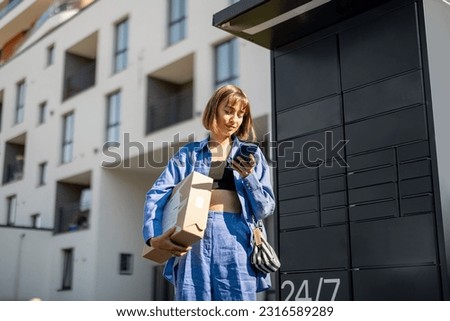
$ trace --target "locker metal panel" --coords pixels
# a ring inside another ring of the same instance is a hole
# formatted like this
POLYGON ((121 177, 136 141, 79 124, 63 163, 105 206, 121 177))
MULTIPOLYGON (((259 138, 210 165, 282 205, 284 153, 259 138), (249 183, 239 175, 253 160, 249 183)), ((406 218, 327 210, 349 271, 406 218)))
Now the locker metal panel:
POLYGON ((400 182, 400 195, 403 196, 408 196, 416 194, 430 193, 434 192, 433 191, 432 181, 430 176, 426 177, 424 177, 405 180, 400 182))
POLYGON ((321 221, 323 226, 334 225, 348 222, 348 211, 347 207, 342 207, 344 208, 339 208, 327 210, 322 210, 321 213, 321 221))
POLYGON ((431 212, 435 210, 434 207, 434 200, 433 195, 429 194, 431 195, 426 195, 418 197, 404 198, 401 199, 401 206, 402 214, 413 214, 418 213, 431 212))
POLYGON ((364 220, 394 217, 397 217, 399 214, 398 204, 397 200, 389 200, 391 201, 386 201, 366 204, 354 206, 349 207, 349 218, 351 222, 360 221, 364 220))
MULTIPOLYGON (((333 159, 334 160, 324 162, 319 168, 319 174, 321 178, 325 178, 331 176, 333 176, 346 173, 347 166, 344 164, 339 163, 338 161, 333 159)), ((343 153, 342 156, 344 156, 343 153)))
POLYGON ((409 300, 413 301, 434 300, 438 300, 443 299, 440 290, 440 278, 437 266, 416 266, 414 267, 388 268, 382 269, 359 270, 353 272, 353 287, 355 300, 370 301, 380 300, 387 301, 392 301, 396 300, 405 301, 409 300))
POLYGON ((420 71, 415 72, 404 75, 373 84, 344 94, 343 96, 344 102, 344 113, 346 122, 354 121, 359 119, 394 110, 399 108, 417 104, 424 104, 422 80, 421 79, 422 75, 420 71))
POLYGON ((421 161, 412 162, 404 164, 401 164, 399 168, 399 173, 400 179, 408 179, 418 177, 431 175, 431 164, 430 160, 419 160, 421 161))
POLYGON ((282 263, 281 272, 334 268, 349 268, 349 262, 348 227, 343 225, 338 226, 333 226, 285 232, 280 233, 280 259, 282 263))
MULTIPOLYGON (((330 158, 334 155, 328 155, 326 151, 330 152, 326 144, 333 146, 339 141, 343 139, 343 129, 341 127, 314 134, 303 136, 292 140, 284 141, 278 143, 278 166, 279 170, 297 168, 295 167, 314 165, 322 162, 330 158)), ((339 153, 343 159, 345 156, 345 150, 341 149, 339 153)))
POLYGON ((374 201, 378 200, 397 199, 397 183, 386 183, 382 184, 368 187, 366 187, 348 190, 349 200, 349 204, 355 204, 374 201))
POLYGON ((303 135, 309 132, 320 130, 341 124, 341 100, 339 95, 331 98, 319 101, 305 106, 301 106, 278 114, 277 119, 278 132, 277 133, 279 140, 283 140, 297 136, 303 135))
POLYGON ((308 102, 339 93, 340 88, 338 62, 337 43, 336 38, 333 36, 326 39, 292 51, 275 59, 275 73, 276 107, 278 111, 308 102))
POLYGON ((317 181, 311 181, 313 182, 309 182, 301 184, 292 185, 284 187, 279 187, 279 192, 278 197, 280 200, 293 199, 291 198, 310 196, 319 194, 318 193, 318 185, 317 181))
POLYGON ((288 274, 281 275, 281 283, 280 287, 281 291, 281 300, 288 301, 302 300, 323 301, 335 301, 350 300, 352 297, 351 292, 350 273, 346 271, 323 271, 321 272, 315 272, 288 274))
POLYGON ((370 119, 347 125, 346 130, 347 138, 349 142, 346 147, 348 154, 366 151, 379 148, 398 145, 416 140, 422 140, 427 138, 427 130, 425 112, 423 106, 420 106, 399 111, 386 115, 375 117, 370 119))
POLYGON ((284 171, 278 171, 278 183, 280 186, 290 184, 303 182, 316 179, 318 175, 318 167, 303 167, 292 170, 284 171))
POLYGON ((343 90, 345 90, 387 77, 421 67, 418 40, 417 20, 416 6, 413 4, 389 13, 378 19, 371 20, 365 23, 345 31, 340 34, 340 44, 343 90))
POLYGON ((418 264, 437 264, 436 249, 436 237, 433 216, 428 214, 367 222, 355 223, 350 224, 351 245, 352 253, 352 262, 354 267, 361 267, 418 264))
POLYGON ((309 211, 319 211, 318 204, 318 196, 312 196, 310 197, 306 197, 280 201, 279 204, 279 214, 299 213, 309 211))
POLYGON ((320 200, 321 204, 321 208, 326 209, 326 208, 337 207, 345 205, 347 205, 347 191, 338 191, 340 192, 335 192, 326 194, 322 194, 320 200))
POLYGON ((299 228, 313 227, 317 227, 320 225, 319 216, 318 212, 314 212, 310 213, 307 213, 295 215, 280 215, 279 219, 280 223, 280 230, 299 228))
POLYGON ((396 182, 397 178, 396 168, 393 166, 388 167, 376 169, 353 173, 350 175, 348 175, 348 188, 356 188, 366 186, 379 184, 389 182, 396 182))
POLYGON ((398 147, 398 153, 399 161, 405 161, 420 158, 425 157, 430 155, 429 147, 429 143, 428 141, 424 141, 422 142, 406 145, 398 147))
POLYGON ((346 177, 344 176, 339 176, 337 177, 328 178, 320 180, 320 187, 321 193, 327 193, 346 190, 346 177))
POLYGON ((396 160, 395 153, 394 149, 389 149, 387 150, 378 151, 374 152, 370 152, 362 155, 348 157, 347 162, 349 166, 347 171, 350 172, 370 168, 374 167, 392 165, 396 164, 396 160))

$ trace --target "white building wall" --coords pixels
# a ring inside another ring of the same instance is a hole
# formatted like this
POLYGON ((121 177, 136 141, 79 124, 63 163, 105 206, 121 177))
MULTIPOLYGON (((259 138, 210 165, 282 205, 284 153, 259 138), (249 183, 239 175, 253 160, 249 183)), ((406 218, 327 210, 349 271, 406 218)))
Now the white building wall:
POLYGON ((141 233, 142 224, 143 202, 145 191, 151 187, 151 177, 143 179, 141 173, 122 170, 113 170, 103 169, 101 175, 101 186, 115 186, 115 189, 104 190, 100 196, 101 207, 99 215, 100 219, 97 231, 102 237, 98 243, 97 254, 96 289, 95 296, 107 300, 145 300, 151 299, 150 285, 152 281, 153 273, 151 262, 140 257, 143 245, 141 233), (119 257, 120 253, 126 253, 133 254, 133 275, 119 275, 119 257), (126 194, 126 200, 123 199, 126 194))
MULTIPOLYGON (((445 246, 450 247, 450 151, 448 142, 448 138, 450 133, 448 122, 450 118, 449 97, 450 71, 450 65, 449 61, 450 53, 450 4, 437 0, 423 1, 425 20, 426 41, 430 79, 434 129, 436 144, 436 150, 439 180, 439 185, 442 214, 442 222, 444 230, 445 240, 445 246)), ((447 272, 450 265, 450 257, 447 257, 447 272)), ((446 275, 449 279, 450 275, 446 275)))
MULTIPOLYGON (((101 167, 102 161, 112 161, 101 151, 105 140, 106 114, 106 94, 121 89, 121 132, 130 134, 131 142, 140 142, 148 153, 147 142, 155 142, 156 146, 173 140, 175 133, 181 133, 181 140, 194 133, 198 140, 206 134, 201 124, 201 113, 214 89, 214 46, 230 37, 212 26, 212 14, 229 5, 229 0, 211 1, 188 0, 188 23, 186 39, 167 47, 167 0, 145 0, 123 1, 100 0, 36 42, 0 68, 0 92, 3 91, 3 122, 0 134, 0 165, 3 169, 5 142, 26 132, 25 170, 23 180, 0 186, 0 225, 6 224, 6 197, 13 194, 18 195, 17 225, 31 226, 30 214, 41 213, 42 228, 54 228, 57 181, 74 180, 79 174, 88 173, 92 194, 89 229, 71 233, 53 234, 49 232, 34 231, 38 236, 33 243, 37 244, 36 255, 24 258, 24 266, 38 265, 41 277, 26 285, 21 282, 20 299, 39 297, 48 300, 152 300, 153 264, 140 257, 143 243, 141 229, 144 197, 161 168, 137 168, 135 156, 141 153, 136 147, 130 149, 133 169, 105 169, 101 167), (183 64, 184 72, 175 67, 177 77, 191 74, 193 78, 194 118, 146 136, 147 77, 155 73, 169 75, 171 64, 192 55, 192 64, 183 64), (62 102, 65 53, 68 49, 97 31, 96 85, 62 102), (127 16, 129 21, 128 67, 115 75, 112 69, 113 59, 114 25, 127 16), (61 166, 62 116, 74 110, 75 121, 73 162, 61 166), (74 264, 73 287, 70 291, 60 291, 62 284, 63 249, 74 248, 74 264), (25 121, 13 127, 16 93, 16 82, 26 78, 25 121), (130 253, 134 255, 133 275, 119 275, 119 253, 130 253), (48 184, 38 187, 38 163, 48 161, 48 184), (46 124, 38 126, 38 105, 47 100, 48 115, 46 124), (46 68, 46 49, 53 43, 55 47, 55 63, 46 68)), ((240 85, 248 94, 252 103, 254 118, 270 114, 270 51, 239 40, 240 85)), ((0 244, 12 243, 11 248, 0 250, 2 261, 0 265, 0 298, 14 299, 11 294, 14 287, 14 265, 3 265, 4 259, 10 263, 15 261, 18 235, 25 229, 0 228, 0 244)), ((33 278, 36 274, 25 270, 21 280, 33 278)), ((117 151, 124 155, 123 143, 117 151)))
POLYGON ((49 293, 42 299, 51 300, 94 300, 98 299, 94 295, 96 286, 95 273, 97 257, 95 252, 97 240, 97 236, 93 231, 93 227, 92 229, 70 233, 66 233, 53 237, 49 244, 51 259, 50 274, 50 278, 48 281, 50 285, 49 293), (73 286, 71 290, 62 290, 63 250, 72 248, 74 251, 73 274, 73 286))
POLYGON ((0 268, 0 301, 13 300, 28 300, 35 297, 43 298, 47 298, 49 290, 50 262, 51 252, 48 246, 42 246, 49 244, 52 233, 49 231, 44 231, 13 229, 2 229, 0 235, 0 255, 1 259, 0 268))

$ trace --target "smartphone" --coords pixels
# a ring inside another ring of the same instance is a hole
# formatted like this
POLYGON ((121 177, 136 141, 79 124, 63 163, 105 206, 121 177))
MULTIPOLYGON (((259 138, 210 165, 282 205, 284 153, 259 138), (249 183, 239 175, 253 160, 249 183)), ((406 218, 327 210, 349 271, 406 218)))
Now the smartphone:
POLYGON ((236 160, 238 156, 243 157, 241 158, 245 160, 243 161, 248 161, 250 160, 250 156, 251 154, 255 154, 259 146, 253 143, 242 143, 241 146, 236 153, 233 159, 236 160))

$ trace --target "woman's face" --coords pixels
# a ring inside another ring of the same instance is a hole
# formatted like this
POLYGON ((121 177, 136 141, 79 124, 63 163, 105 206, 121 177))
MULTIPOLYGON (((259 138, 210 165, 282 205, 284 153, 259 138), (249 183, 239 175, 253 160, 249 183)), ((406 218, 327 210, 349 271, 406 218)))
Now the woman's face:
POLYGON ((217 127, 215 130, 215 134, 223 138, 228 137, 232 135, 237 132, 243 121, 243 118, 245 114, 245 110, 243 110, 239 104, 235 105, 230 104, 227 100, 220 105, 218 109, 218 113, 216 119, 217 127))

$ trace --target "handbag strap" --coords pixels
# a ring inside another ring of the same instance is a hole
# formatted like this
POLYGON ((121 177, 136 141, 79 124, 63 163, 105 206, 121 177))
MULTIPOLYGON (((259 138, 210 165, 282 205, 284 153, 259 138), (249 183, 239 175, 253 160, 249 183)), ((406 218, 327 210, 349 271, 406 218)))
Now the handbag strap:
POLYGON ((257 228, 254 229, 254 241, 255 245, 259 247, 260 245, 261 247, 262 241, 262 233, 261 229, 257 227, 257 228))
POLYGON ((263 229, 263 221, 261 220, 256 221, 255 217, 252 214, 253 222, 253 223, 255 227, 253 230, 253 236, 255 245, 259 247, 260 245, 261 247, 263 237, 262 233, 263 229))

